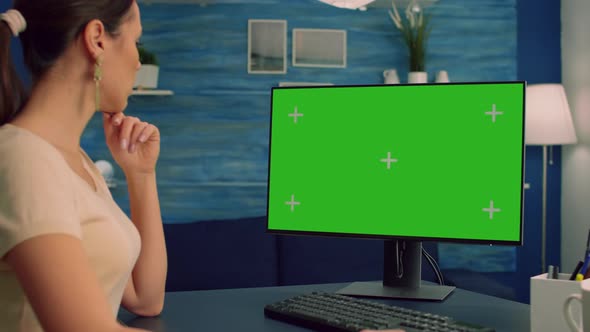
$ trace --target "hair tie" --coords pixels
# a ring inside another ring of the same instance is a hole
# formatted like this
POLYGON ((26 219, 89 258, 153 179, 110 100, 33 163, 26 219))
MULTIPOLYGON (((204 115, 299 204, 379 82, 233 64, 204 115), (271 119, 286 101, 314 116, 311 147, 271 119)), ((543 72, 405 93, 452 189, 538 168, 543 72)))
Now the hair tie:
POLYGON ((19 11, 14 9, 11 9, 0 15, 0 20, 5 21, 9 27, 15 37, 25 30, 27 25, 25 19, 19 11))

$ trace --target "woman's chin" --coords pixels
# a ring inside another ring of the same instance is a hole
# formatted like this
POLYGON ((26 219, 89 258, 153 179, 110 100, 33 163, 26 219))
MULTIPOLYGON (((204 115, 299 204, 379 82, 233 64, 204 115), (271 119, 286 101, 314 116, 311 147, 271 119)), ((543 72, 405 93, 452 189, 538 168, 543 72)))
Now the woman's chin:
POLYGON ((127 106, 127 100, 125 100, 125 102, 120 105, 115 106, 115 107, 112 106, 108 107, 104 107, 102 110, 101 108, 101 112, 110 114, 114 114, 123 112, 127 106))

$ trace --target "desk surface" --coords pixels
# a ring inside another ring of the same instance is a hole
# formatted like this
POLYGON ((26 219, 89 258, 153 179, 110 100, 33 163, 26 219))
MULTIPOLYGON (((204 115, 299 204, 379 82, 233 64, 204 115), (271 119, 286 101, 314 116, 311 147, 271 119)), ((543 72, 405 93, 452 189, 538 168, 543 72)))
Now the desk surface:
MULTIPOLYGON (((166 293, 164 312, 158 317, 152 318, 136 317, 122 310, 119 316, 120 320, 130 326, 147 329, 156 332, 178 332, 201 331, 205 332, 226 331, 238 332, 243 331, 283 331, 300 332, 309 330, 274 320, 265 318, 263 311, 265 305, 306 292, 319 291, 334 292, 349 284, 319 284, 313 285, 217 290, 166 293)), ((455 289, 443 302, 410 301, 406 300, 374 300, 395 305, 450 316, 456 319, 495 328, 497 332, 520 331, 530 331, 530 305, 459 289, 455 289)))

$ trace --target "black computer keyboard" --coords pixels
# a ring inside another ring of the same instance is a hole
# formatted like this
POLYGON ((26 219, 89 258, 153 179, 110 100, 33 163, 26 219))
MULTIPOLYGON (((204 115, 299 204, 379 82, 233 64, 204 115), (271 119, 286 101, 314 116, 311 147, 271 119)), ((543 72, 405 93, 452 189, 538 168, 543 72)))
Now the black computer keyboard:
POLYGON ((293 297, 274 303, 265 306, 264 312, 267 317, 319 331, 359 331, 363 329, 401 329, 407 332, 427 331, 434 332, 495 332, 493 328, 475 325, 457 321, 450 317, 389 305, 373 301, 359 299, 343 295, 328 293, 314 292, 293 297))

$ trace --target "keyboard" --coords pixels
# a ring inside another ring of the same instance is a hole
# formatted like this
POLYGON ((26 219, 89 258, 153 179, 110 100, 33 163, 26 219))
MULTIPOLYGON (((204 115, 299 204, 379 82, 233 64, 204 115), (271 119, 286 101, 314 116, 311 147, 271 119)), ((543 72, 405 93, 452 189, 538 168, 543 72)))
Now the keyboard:
POLYGON ((356 332, 365 329, 401 329, 407 332, 487 332, 495 332, 493 328, 485 327, 454 320, 453 318, 381 303, 374 301, 364 300, 343 295, 330 293, 315 292, 308 294, 299 295, 278 302, 266 305, 263 311, 266 317, 318 331, 332 331, 337 332, 352 331, 356 332))

